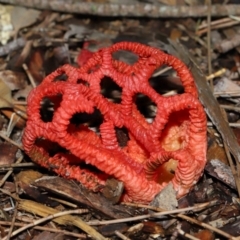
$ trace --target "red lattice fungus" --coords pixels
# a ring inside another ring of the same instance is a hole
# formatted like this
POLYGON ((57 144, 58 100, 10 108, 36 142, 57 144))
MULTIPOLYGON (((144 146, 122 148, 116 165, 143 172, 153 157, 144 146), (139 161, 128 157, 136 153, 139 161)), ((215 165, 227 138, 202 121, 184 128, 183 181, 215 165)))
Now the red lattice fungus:
POLYGON ((178 197, 186 195, 202 174, 206 160, 206 118, 203 108, 198 99, 198 95, 192 75, 184 64, 180 60, 157 49, 137 43, 127 42, 122 42, 100 50, 93 55, 81 68, 75 68, 69 65, 64 65, 45 78, 42 83, 31 92, 28 98, 28 119, 23 138, 23 143, 26 153, 37 163, 54 171, 61 176, 78 180, 86 187, 94 191, 101 191, 108 177, 113 177, 124 183, 125 189, 122 200, 149 203, 155 195, 165 187, 167 183, 161 181, 162 165, 167 162, 177 162, 173 178, 171 180, 178 197), (149 79, 155 70, 162 65, 169 65, 177 72, 184 88, 183 94, 165 97, 156 92, 149 84, 149 79), (152 123, 148 123, 138 109, 135 103, 135 94, 142 94, 148 97, 155 104, 157 109, 156 116, 152 123), (102 121, 99 128, 99 133, 95 133, 85 124, 72 124, 72 117, 77 114, 93 114, 96 110, 102 114, 102 121), (120 103, 111 102, 101 94, 101 80, 106 77, 112 79, 122 90, 120 103), (137 61, 131 65, 113 58, 113 54, 121 50, 129 51, 138 56, 137 61), (47 98, 52 102, 54 110, 52 118, 44 122, 40 113, 42 102, 47 98), (126 146, 122 147, 118 142, 116 132, 120 128, 127 130, 128 138, 126 146), (62 149, 58 152, 54 151, 54 147, 57 143, 62 149))

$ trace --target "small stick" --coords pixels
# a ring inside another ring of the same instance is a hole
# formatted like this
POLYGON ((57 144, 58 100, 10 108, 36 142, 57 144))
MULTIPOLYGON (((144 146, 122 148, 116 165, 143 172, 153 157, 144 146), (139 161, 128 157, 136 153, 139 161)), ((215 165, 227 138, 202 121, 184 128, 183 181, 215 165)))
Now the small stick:
POLYGON ((19 163, 15 162, 17 163, 7 164, 0 165, 0 171, 13 170, 13 168, 18 168, 29 167, 36 166, 36 164, 32 162, 26 163, 19 163))
MULTIPOLYGON (((54 218, 55 218, 66 215, 73 214, 80 214, 86 212, 81 209, 78 209, 74 210, 70 210, 62 212, 59 212, 55 214, 47 216, 47 217, 42 218, 38 220, 36 220, 31 223, 20 228, 13 232, 12 231, 11 237, 15 236, 21 232, 22 232, 29 228, 33 227, 42 223, 46 221, 51 220, 54 218)), ((7 240, 8 237, 7 236, 2 239, 3 240, 7 240)), ((104 239, 106 238, 101 238, 104 239)))
MULTIPOLYGON (((79 234, 72 232, 70 232, 63 230, 53 228, 38 226, 33 226, 34 229, 45 231, 53 232, 57 233, 61 233, 65 235, 70 236, 77 237, 79 239, 86 239, 86 235, 84 234, 79 234)), ((3 225, 10 226, 11 224, 11 222, 7 221, 0 221, 0 225, 1 225, 5 226, 3 225)), ((25 226, 25 223, 22 223, 16 222, 15 221, 14 226, 18 226, 21 227, 25 226)))
MULTIPOLYGON (((188 221, 195 224, 215 232, 223 236, 228 238, 229 239, 236 239, 233 236, 225 232, 210 225, 195 219, 180 213, 180 214, 175 215, 180 218, 188 221)), ((160 212, 158 211, 164 211, 159 213, 162 213, 167 212, 160 208, 158 208, 151 206, 139 204, 135 205, 135 206, 143 208, 142 207, 153 210, 160 212)), ((197 205, 197 207, 203 207, 204 205, 207 206, 211 206, 216 202, 214 201, 211 202, 197 205)), ((127 205, 129 205, 128 203, 127 205)), ((132 203, 131 205, 133 205, 132 203)), ((170 212, 169 210, 168 212, 170 212)))
POLYGON ((124 240, 131 240, 131 239, 127 237, 123 234, 120 232, 116 230, 114 233, 121 239, 124 240))
MULTIPOLYGON (((7 234, 6 238, 7 240, 11 238, 12 232, 13 231, 16 220, 17 215, 18 211, 18 203, 17 201, 15 207, 14 212, 11 223, 8 234, 7 234)), ((14 181, 16 190, 16 194, 18 194, 19 196, 19 192, 18 187, 16 182, 16 178, 14 176, 14 181)))
MULTIPOLYGON (((211 27, 215 26, 219 24, 225 23, 233 20, 229 17, 225 17, 227 18, 222 18, 211 22, 211 27)), ((198 26, 198 30, 207 28, 208 24, 208 23, 205 22, 203 23, 202 24, 198 26)))
MULTIPOLYGON (((2 187, 2 186, 11 174, 12 174, 13 170, 11 169, 10 169, 1 180, 0 183, 0 187, 2 187)), ((22 156, 16 161, 16 164, 22 163, 20 162, 23 160, 23 156, 22 156)), ((1 165, 0 167, 1 169, 1 165)))
POLYGON ((8 137, 4 135, 2 131, 0 131, 0 137, 4 139, 5 141, 9 142, 14 145, 18 147, 19 149, 24 150, 22 146, 14 141, 8 137))
POLYGON ((36 86, 36 85, 35 81, 33 77, 29 71, 28 66, 24 63, 22 66, 26 73, 34 89, 36 86))
POLYGON ((222 75, 225 73, 226 73, 227 70, 224 68, 223 68, 218 71, 207 76, 206 79, 207 81, 213 79, 222 75))
MULTIPOLYGON (((207 51, 208 61, 208 74, 211 75, 212 73, 212 59, 211 54, 212 56, 211 41, 211 0, 206 0, 206 2, 208 6, 207 24, 207 47, 208 53, 207 51)), ((211 77, 210 82, 211 89, 213 89, 213 81, 211 77)))
MULTIPOLYGON (((97 225, 110 224, 124 222, 136 221, 144 219, 153 217, 157 217, 167 215, 184 212, 187 211, 195 211, 198 209, 204 208, 207 206, 209 206, 209 203, 204 203, 196 206, 184 208, 171 210, 167 211, 164 211, 156 213, 149 214, 126 218, 111 220, 101 221, 95 220, 87 222, 87 224, 92 225, 97 225)), ((146 206, 144 205, 140 205, 140 204, 137 206, 146 206)), ((216 201, 212 201, 215 203, 216 203, 216 201)), ((126 205, 130 205, 129 203, 126 205)), ((212 205, 212 202, 211 203, 212 205)))
POLYGON ((189 239, 194 240, 199 240, 199 238, 197 238, 187 233, 180 228, 180 225, 178 225, 177 228, 178 233, 183 236, 189 239))

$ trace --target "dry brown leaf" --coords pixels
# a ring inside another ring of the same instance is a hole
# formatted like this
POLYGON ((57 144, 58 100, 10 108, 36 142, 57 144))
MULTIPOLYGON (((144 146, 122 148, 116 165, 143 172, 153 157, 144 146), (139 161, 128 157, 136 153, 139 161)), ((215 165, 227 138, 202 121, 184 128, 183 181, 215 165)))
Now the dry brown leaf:
POLYGON ((44 65, 43 52, 42 54, 41 50, 36 50, 31 54, 29 64, 28 62, 28 67, 30 72, 34 79, 36 83, 40 83, 43 80, 44 76, 44 68, 43 63, 44 65))
POLYGON ((40 11, 33 9, 29 9, 24 7, 16 6, 12 9, 11 14, 11 20, 14 27, 15 32, 16 32, 22 28, 29 26, 35 23, 39 17, 40 11))
POLYGON ((176 28, 173 28, 171 31, 170 38, 171 40, 175 40, 179 39, 182 35, 182 31, 176 28))
POLYGON ((225 77, 222 77, 217 83, 214 87, 214 92, 238 92, 240 91, 240 87, 234 82, 231 80, 225 77))
POLYGON ((199 239, 209 240, 213 240, 214 239, 214 235, 211 231, 207 229, 202 229, 204 230, 200 230, 199 232, 194 234, 194 236, 198 238, 199 239))
POLYGON ((27 85, 25 88, 18 91, 13 95, 13 98, 16 100, 24 100, 22 99, 26 100, 30 92, 33 88, 31 85, 27 85))
MULTIPOLYGON (((80 217, 69 215, 65 215, 52 219, 52 221, 62 225, 72 225, 77 227, 81 229, 90 235, 93 239, 106 240, 106 238, 104 237, 99 233, 92 227, 86 224, 80 217)), ((18 207, 21 210, 29 212, 35 215, 40 215, 38 216, 45 217, 58 213, 59 211, 55 209, 36 202, 29 200, 20 199, 18 207)))
POLYGON ((9 87, 5 84, 1 78, 0 79, 0 108, 8 108, 13 106, 12 104, 12 100, 11 91, 9 87))
POLYGON ((220 146, 219 145, 217 142, 215 137, 211 135, 212 136, 209 136, 210 139, 207 154, 207 160, 210 161, 214 159, 217 159, 225 164, 229 165, 228 164, 228 162, 226 154, 224 148, 220 146))
POLYGON ((9 89, 13 91, 14 90, 23 89, 26 85, 26 83, 25 78, 23 74, 19 72, 15 72, 10 70, 5 70, 0 72, 0 78, 9 88, 9 89))
POLYGON ((12 164, 13 163, 15 159, 15 155, 18 149, 17 147, 7 142, 2 142, 4 143, 0 143, 0 165, 12 164))
POLYGON ((18 174, 16 176, 17 181, 20 182, 21 182, 27 185, 31 185, 35 180, 41 178, 43 175, 40 173, 36 171, 30 170, 26 171, 22 171, 18 174))
POLYGON ((159 234, 159 235, 164 237, 166 233, 165 229, 163 228, 161 224, 151 221, 146 221, 144 222, 143 223, 143 232, 145 232, 153 234, 159 234))

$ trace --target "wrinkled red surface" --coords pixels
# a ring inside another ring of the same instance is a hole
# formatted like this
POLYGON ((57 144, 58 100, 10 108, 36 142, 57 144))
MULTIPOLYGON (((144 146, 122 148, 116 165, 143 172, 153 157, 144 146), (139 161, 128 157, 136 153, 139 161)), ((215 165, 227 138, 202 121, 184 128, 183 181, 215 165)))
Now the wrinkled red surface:
POLYGON ((45 78, 42 83, 31 92, 28 98, 28 119, 23 138, 23 143, 26 153, 36 162, 43 166, 48 168, 65 177, 78 180, 88 188, 97 191, 101 189, 108 177, 114 177, 124 183, 125 189, 122 200, 149 203, 156 194, 164 188, 166 182, 162 181, 158 182, 160 174, 159 167, 170 159, 177 160, 177 165, 172 182, 178 197, 185 195, 201 176, 206 160, 206 118, 203 108, 198 100, 198 96, 192 75, 187 68, 180 60, 157 49, 137 43, 121 42, 110 47, 99 50, 80 68, 75 68, 69 65, 64 65, 45 78), (179 95, 165 97, 156 92, 149 84, 149 80, 154 70, 163 65, 167 65, 175 69, 184 87, 184 93, 179 95), (100 134, 95 133, 84 125, 77 126, 70 123, 72 116, 77 113, 93 113, 97 108, 103 116, 103 122, 100 126, 100 134), (135 97, 138 92, 147 96, 157 105, 156 116, 152 123, 147 123, 144 117, 137 109, 135 102, 135 97), (121 103, 114 103, 105 98, 101 93, 100 83, 104 77, 108 77, 122 88, 121 103), (52 120, 48 122, 43 121, 40 114, 41 102, 46 96, 54 101, 54 114, 52 120), (132 65, 113 59, 113 53, 121 50, 126 50, 138 55, 138 61, 132 65), (120 147, 117 140, 115 127, 127 129, 129 137, 126 147, 120 147), (60 145, 66 151, 51 154, 51 147, 49 141, 60 145), (64 74, 68 77, 66 81, 60 81, 56 78, 64 74), (88 168, 88 164, 96 167, 99 171, 88 168), (79 167, 84 161, 87 165, 79 167))

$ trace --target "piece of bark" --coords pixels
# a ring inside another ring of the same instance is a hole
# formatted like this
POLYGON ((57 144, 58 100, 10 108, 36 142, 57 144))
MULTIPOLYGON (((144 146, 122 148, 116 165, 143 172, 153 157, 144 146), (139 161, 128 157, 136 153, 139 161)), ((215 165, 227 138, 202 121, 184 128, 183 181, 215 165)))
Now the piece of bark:
POLYGON ((223 182, 230 187, 234 189, 236 189, 236 186, 233 174, 230 167, 217 159, 213 159, 206 165, 205 169, 208 173, 210 175, 218 179, 222 182, 223 182))
POLYGON ((53 207, 57 205, 59 203, 57 203, 51 199, 50 199, 48 195, 44 194, 37 188, 32 185, 32 182, 33 184, 35 180, 40 178, 44 175, 36 171, 29 170, 27 171, 22 171, 16 175, 16 179, 18 187, 20 192, 24 192, 29 197, 32 199, 33 199, 39 203, 43 203, 49 205, 47 206, 53 207))
POLYGON ((13 163, 15 159, 16 151, 17 153, 18 148, 10 143, 6 142, 2 142, 1 144, 0 142, 0 168, 1 166, 1 165, 5 165, 9 164, 9 165, 13 163))
POLYGON ((225 225, 221 228, 219 229, 226 232, 232 235, 237 237, 238 236, 240 235, 240 219, 235 220, 237 221, 231 222, 225 225))
POLYGON ((124 189, 124 185, 123 182, 121 182, 113 178, 106 180, 106 184, 102 192, 103 196, 113 203, 114 204, 118 203, 122 195, 124 189))
POLYGON ((67 180, 59 177, 44 177, 37 180, 32 184, 35 186, 44 189, 49 192, 53 192, 54 193, 65 197, 75 202, 83 204, 92 208, 102 213, 107 216, 115 219, 120 218, 124 218, 129 217, 135 215, 134 210, 121 205, 114 205, 108 200, 100 194, 89 191, 80 185, 72 181, 67 180))

